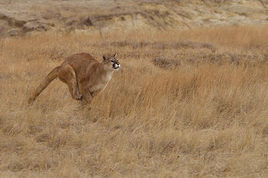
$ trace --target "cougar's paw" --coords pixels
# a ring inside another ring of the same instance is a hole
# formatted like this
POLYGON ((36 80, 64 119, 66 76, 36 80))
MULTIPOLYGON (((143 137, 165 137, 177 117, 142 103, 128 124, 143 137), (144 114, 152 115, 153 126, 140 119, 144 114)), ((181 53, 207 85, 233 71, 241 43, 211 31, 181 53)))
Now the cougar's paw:
POLYGON ((34 101, 34 98, 30 97, 28 100, 28 105, 32 105, 34 101))
POLYGON ((78 100, 82 100, 83 96, 81 94, 77 94, 76 96, 75 94, 75 99, 78 100))
POLYGON ((77 100, 82 100, 82 96, 78 90, 75 90, 73 93, 73 98, 77 100))

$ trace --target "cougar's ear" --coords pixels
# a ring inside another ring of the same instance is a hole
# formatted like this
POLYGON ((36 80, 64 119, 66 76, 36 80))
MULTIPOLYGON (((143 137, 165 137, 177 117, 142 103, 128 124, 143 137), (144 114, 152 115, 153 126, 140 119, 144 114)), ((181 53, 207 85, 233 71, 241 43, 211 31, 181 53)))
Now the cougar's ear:
POLYGON ((115 55, 114 53, 113 57, 117 57, 117 53, 115 51, 115 55))
POLYGON ((104 61, 108 59, 107 55, 103 55, 103 59, 104 61))

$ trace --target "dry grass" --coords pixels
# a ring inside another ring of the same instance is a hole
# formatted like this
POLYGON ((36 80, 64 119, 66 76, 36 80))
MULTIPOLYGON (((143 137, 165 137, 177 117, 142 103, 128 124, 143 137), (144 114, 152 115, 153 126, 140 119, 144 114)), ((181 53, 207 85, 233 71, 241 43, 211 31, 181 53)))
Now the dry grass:
POLYGON ((100 38, 99 34, 56 34, 46 33, 27 37, 0 39, 0 85, 0 177, 150 177, 267 177, 268 95, 268 41, 268 26, 259 26, 255 27, 228 27, 164 33, 143 32, 109 33, 103 34, 105 39, 100 38), (91 113, 78 111, 77 102, 71 99, 67 87, 57 80, 52 83, 31 107, 27 106, 26 100, 30 93, 50 70, 61 62, 65 56, 86 50, 100 59, 103 52, 117 51, 123 68, 114 75, 106 90, 93 101, 91 113), (163 60, 176 61, 176 65, 171 68, 162 68, 151 61, 159 57, 163 60), (212 46, 214 50, 201 45, 206 43, 212 46), (191 46, 177 44, 187 44, 189 41, 191 46))

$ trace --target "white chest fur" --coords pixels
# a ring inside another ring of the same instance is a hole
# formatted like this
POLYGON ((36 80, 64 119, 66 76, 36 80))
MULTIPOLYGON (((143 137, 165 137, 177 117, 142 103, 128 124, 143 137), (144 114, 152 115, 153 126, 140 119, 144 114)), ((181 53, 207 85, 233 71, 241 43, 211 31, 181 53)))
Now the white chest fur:
POLYGON ((113 72, 110 72, 102 76, 98 82, 93 86, 92 87, 90 90, 91 92, 100 91, 100 92, 104 90, 111 79, 112 77, 113 72))

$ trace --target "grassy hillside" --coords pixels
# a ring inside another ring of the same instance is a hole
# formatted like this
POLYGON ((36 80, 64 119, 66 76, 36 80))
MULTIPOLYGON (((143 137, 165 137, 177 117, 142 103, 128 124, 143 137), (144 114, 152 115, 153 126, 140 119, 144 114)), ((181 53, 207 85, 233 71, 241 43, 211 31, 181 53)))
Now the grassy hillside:
POLYGON ((267 177, 268 92, 268 26, 245 26, 243 27, 224 27, 163 32, 147 31, 110 32, 85 34, 61 33, 46 33, 22 37, 0 39, 0 99, 0 177, 88 177, 92 176, 109 177, 237 177, 267 177), (103 53, 117 51, 122 67, 113 77, 107 88, 93 101, 91 112, 81 111, 77 102, 72 100, 66 86, 58 80, 54 81, 40 96, 31 107, 26 104, 27 98, 44 77, 68 55, 80 52, 89 52, 100 61, 103 53))
POLYGON ((160 31, 179 29, 191 29, 197 27, 206 27, 224 25, 268 24, 267 14, 268 0, 175 0, 82 0, 45 0, 1 0, 0 5, 0 36, 19 36, 33 32, 54 31, 86 31, 90 32, 98 30, 104 31, 117 30, 124 31, 136 29, 143 30, 148 30, 152 29, 160 31))

